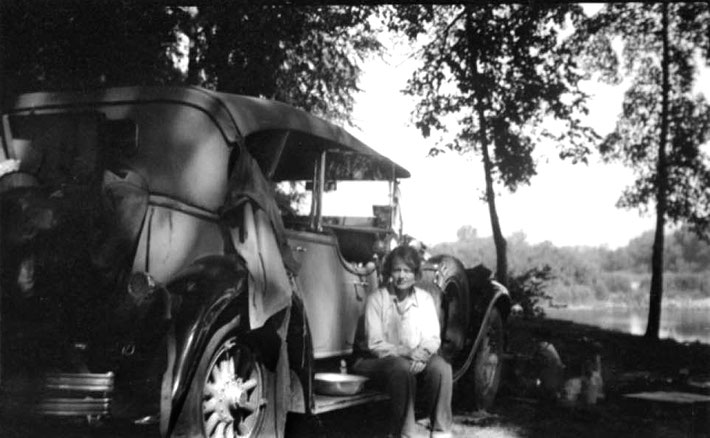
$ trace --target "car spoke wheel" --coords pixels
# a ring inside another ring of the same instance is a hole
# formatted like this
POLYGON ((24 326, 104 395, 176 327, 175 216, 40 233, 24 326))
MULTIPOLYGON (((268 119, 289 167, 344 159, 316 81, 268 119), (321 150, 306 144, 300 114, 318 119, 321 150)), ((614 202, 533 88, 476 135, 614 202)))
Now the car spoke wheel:
POLYGON ((208 367, 202 393, 203 427, 205 436, 217 438, 228 437, 254 437, 263 419, 265 400, 263 396, 264 386, 264 377, 260 367, 253 354, 245 347, 238 344, 235 338, 229 338, 217 349, 208 367))
POLYGON ((170 436, 182 438, 206 437, 211 438, 253 438, 259 436, 282 436, 282 430, 275 420, 276 404, 273 399, 275 384, 273 373, 269 372, 261 360, 260 352, 250 343, 242 342, 249 336, 249 332, 240 330, 237 324, 230 324, 223 327, 215 332, 208 343, 198 363, 183 407, 176 421, 174 429, 170 436))
POLYGON ((475 399, 477 407, 483 409, 489 408, 493 403, 499 387, 502 372, 504 340, 503 324, 502 319, 498 310, 493 308, 486 325, 483 329, 483 336, 475 357, 473 370, 474 376, 474 383, 475 399))

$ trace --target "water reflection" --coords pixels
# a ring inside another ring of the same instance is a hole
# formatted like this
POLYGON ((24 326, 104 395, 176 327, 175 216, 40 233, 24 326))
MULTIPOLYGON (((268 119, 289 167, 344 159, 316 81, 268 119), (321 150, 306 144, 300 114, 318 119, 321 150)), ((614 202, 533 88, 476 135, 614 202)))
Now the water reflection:
POLYGON ((634 335, 642 335, 645 330, 646 322, 639 314, 632 312, 629 316, 629 328, 628 332, 634 335))
MULTIPOLYGON (((645 332, 648 310, 644 308, 596 307, 576 308, 545 308, 546 314, 552 318, 568 320, 637 335, 643 335, 645 332)), ((683 342, 699 341, 710 345, 710 308, 696 308, 668 307, 662 309, 661 318, 661 325, 659 334, 660 338, 671 338, 683 342)))

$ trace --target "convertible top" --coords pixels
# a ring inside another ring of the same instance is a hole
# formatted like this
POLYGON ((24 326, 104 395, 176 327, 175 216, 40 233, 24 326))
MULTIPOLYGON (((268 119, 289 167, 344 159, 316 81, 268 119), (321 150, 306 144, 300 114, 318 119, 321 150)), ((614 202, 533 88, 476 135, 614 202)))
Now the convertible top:
POLYGON ((14 106, 9 112, 14 113, 22 113, 55 108, 80 107, 100 105, 122 105, 138 103, 173 103, 189 106, 206 113, 216 124, 229 144, 242 143, 250 136, 261 132, 278 131, 286 131, 321 140, 327 148, 367 157, 384 167, 392 169, 396 178, 406 178, 410 176, 409 172, 386 157, 373 150, 341 127, 286 104, 271 100, 212 91, 197 87, 123 87, 106 89, 76 92, 45 92, 24 94, 18 97, 14 106))

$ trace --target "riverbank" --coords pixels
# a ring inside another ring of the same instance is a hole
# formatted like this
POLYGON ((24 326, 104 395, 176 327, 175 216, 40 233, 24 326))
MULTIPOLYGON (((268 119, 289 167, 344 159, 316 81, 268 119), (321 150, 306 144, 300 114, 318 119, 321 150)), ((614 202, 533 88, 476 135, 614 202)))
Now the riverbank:
MULTIPOLYGON (((582 324, 587 324, 634 335, 641 335, 645 333, 648 315, 648 308, 628 306, 613 306, 603 305, 586 307, 570 306, 562 308, 546 308, 545 313, 549 318, 571 321, 582 324)), ((668 338, 683 342, 690 342, 699 341, 710 345, 710 308, 701 308, 690 306, 667 306, 662 309, 659 334, 661 338, 668 338)))
POLYGON ((710 345, 697 342, 680 342, 670 339, 662 339, 655 341, 650 341, 641 336, 558 319, 543 318, 530 320, 510 319, 508 326, 509 339, 508 350, 513 353, 524 353, 529 350, 530 346, 542 341, 550 342, 554 345, 567 369, 578 366, 590 353, 590 345, 596 345, 601 356, 604 381, 612 385, 623 373, 643 371, 660 374, 666 379, 676 379, 681 371, 685 374, 695 374, 710 373, 710 345))
POLYGON ((640 336, 600 328, 595 326, 554 319, 527 320, 511 319, 509 323, 509 337, 508 350, 511 355, 527 355, 538 342, 549 342, 554 346, 565 366, 565 379, 581 375, 586 362, 596 353, 600 354, 605 397, 593 405, 548 402, 525 393, 514 376, 515 364, 509 362, 498 402, 492 411, 498 416, 488 425, 504 428, 509 433, 497 436, 564 437, 680 437, 707 436, 710 431, 709 408, 707 404, 698 411, 672 405, 649 404, 630 400, 624 395, 646 391, 697 391, 689 386, 689 381, 705 378, 710 374, 710 346, 699 342, 683 343, 668 339, 650 341, 640 336))
MULTIPOLYGON (((542 310, 555 309, 569 309, 574 310, 604 308, 635 309, 647 311, 649 302, 645 301, 638 304, 612 300, 604 300, 602 301, 591 301, 583 303, 570 304, 562 303, 545 304, 541 305, 542 310)), ((710 310, 710 298, 667 298, 662 301, 662 309, 680 308, 690 310, 699 310, 706 311, 710 310)))

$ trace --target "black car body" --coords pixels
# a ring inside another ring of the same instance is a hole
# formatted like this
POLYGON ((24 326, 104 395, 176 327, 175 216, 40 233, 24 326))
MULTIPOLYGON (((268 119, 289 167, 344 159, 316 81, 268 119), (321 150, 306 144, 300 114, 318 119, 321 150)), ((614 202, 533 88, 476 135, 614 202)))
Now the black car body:
MULTIPOLYGON (((393 187, 410 173, 335 125, 282 103, 194 88, 147 88, 135 87, 76 93, 34 93, 21 96, 4 112, 0 175, 2 274, 0 310, 0 392, 3 413, 123 420, 156 425, 164 436, 248 436, 281 434, 287 411, 311 415, 381 399, 384 395, 370 390, 353 396, 325 397, 312 390, 315 372, 334 370, 349 357, 366 295, 379 287, 379 265, 391 245, 406 238, 392 228, 398 205, 376 206, 372 217, 329 217, 322 214, 322 195, 340 180, 385 180, 393 187), (306 182, 311 201, 309 214, 300 215, 279 204, 273 185, 285 182, 306 182)), ((438 299, 442 329, 442 353, 452 362, 456 379, 472 374, 479 389, 472 396, 484 405, 492 402, 500 377, 504 324, 510 305, 507 291, 482 267, 466 269, 454 257, 438 256, 427 259, 421 284, 438 299)))

